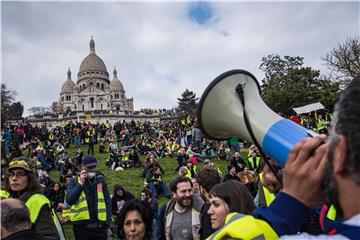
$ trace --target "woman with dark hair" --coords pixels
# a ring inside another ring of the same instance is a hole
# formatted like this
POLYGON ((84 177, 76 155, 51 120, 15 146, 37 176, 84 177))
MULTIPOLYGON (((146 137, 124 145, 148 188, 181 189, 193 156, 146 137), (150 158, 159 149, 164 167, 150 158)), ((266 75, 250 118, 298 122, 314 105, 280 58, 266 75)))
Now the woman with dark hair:
POLYGON ((61 227, 57 229, 53 217, 54 214, 51 209, 50 202, 42 193, 44 189, 40 184, 35 174, 33 165, 31 167, 31 159, 20 157, 12 160, 9 165, 5 179, 5 188, 2 194, 6 194, 8 196, 1 196, 7 198, 15 198, 23 201, 30 211, 30 217, 32 225, 32 229, 38 240, 39 239, 60 239, 59 233, 63 234, 61 227))
POLYGON ((254 202, 252 197, 246 186, 238 181, 234 180, 230 180, 219 184, 213 187, 209 193, 209 201, 211 205, 208 211, 211 219, 212 229, 216 230, 224 226, 226 217, 229 213, 238 212, 244 214, 250 214, 255 208, 254 202))
POLYGON ((118 220, 118 235, 120 239, 133 240, 148 240, 152 239, 152 212, 151 208, 142 201, 137 199, 133 199, 126 203, 120 213, 118 220))
POLYGON ((56 182, 51 185, 48 188, 45 194, 45 195, 50 201, 50 203, 53 209, 58 212, 61 212, 61 208, 59 205, 59 204, 64 203, 64 197, 65 195, 64 190, 60 183, 56 182))

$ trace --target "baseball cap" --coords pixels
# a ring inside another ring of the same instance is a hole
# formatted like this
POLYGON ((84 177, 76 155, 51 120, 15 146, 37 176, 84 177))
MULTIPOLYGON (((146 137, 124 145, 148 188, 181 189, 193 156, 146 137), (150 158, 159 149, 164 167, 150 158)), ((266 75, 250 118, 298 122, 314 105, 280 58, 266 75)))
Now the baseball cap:
POLYGON ((10 171, 14 169, 22 169, 29 172, 34 173, 34 169, 31 166, 31 164, 29 164, 30 160, 26 158, 14 158, 9 164, 9 166, 7 170, 10 171))
POLYGON ((86 155, 84 158, 83 162, 83 166, 86 167, 92 167, 97 166, 98 162, 96 158, 94 156, 90 155, 86 155))

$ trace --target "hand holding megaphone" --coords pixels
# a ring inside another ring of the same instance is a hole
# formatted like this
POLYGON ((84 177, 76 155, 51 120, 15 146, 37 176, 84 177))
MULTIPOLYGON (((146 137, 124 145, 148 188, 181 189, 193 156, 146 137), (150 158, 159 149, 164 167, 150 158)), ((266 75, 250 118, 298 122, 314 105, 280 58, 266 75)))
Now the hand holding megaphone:
POLYGON ((274 112, 265 104, 260 95, 260 89, 259 84, 254 76, 249 72, 242 70, 232 70, 222 74, 210 83, 200 99, 198 111, 198 120, 200 127, 205 134, 212 139, 221 140, 229 139, 235 136, 248 141, 255 143, 262 147, 264 153, 277 161, 282 166, 284 166, 291 150, 294 145, 307 137, 316 135, 315 133, 297 124, 290 120, 283 118, 274 112))

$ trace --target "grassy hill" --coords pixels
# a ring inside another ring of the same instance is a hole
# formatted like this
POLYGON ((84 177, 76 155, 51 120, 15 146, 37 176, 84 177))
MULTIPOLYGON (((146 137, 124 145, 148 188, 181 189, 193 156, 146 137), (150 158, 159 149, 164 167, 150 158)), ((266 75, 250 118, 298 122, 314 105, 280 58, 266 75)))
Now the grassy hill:
MULTIPOLYGON (((139 197, 141 192, 143 188, 143 180, 140 176, 144 168, 129 169, 122 171, 114 171, 109 169, 105 164, 106 159, 108 158, 109 154, 107 153, 102 154, 98 153, 98 145, 95 145, 95 149, 94 153, 99 162, 98 169, 100 171, 105 175, 109 190, 111 195, 113 192, 113 188, 115 184, 119 184, 123 186, 126 190, 134 194, 134 196, 139 197)), ((157 159, 165 171, 164 180, 167 185, 179 174, 175 169, 177 165, 176 159, 167 157, 162 159, 157 159)), ((223 160, 213 160, 217 167, 225 174, 227 173, 227 168, 228 162, 223 160)), ((74 238, 73 236, 71 223, 68 223, 63 226, 66 235, 69 240, 74 238)), ((48 173, 54 181, 59 181, 59 172, 54 170, 48 173)), ((69 157, 75 156, 76 148, 72 147, 67 149, 69 157)), ((161 196, 159 199, 159 206, 165 203, 167 199, 161 196)), ((82 151, 86 154, 87 152, 87 146, 81 146, 82 151)), ((201 162, 198 166, 198 169, 201 169, 203 164, 201 162)), ((141 160, 144 160, 144 156, 140 156, 141 160)))

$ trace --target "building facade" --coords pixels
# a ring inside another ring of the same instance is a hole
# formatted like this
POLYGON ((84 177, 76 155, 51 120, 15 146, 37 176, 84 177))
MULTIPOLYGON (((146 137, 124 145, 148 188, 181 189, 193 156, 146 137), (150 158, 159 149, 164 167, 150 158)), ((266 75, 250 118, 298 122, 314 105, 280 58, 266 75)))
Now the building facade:
POLYGON ((114 110, 124 112, 126 111, 130 113, 133 112, 133 98, 126 98, 125 91, 123 85, 118 78, 116 69, 114 68, 112 80, 110 81, 108 72, 104 62, 95 52, 95 43, 92 38, 90 41, 90 52, 88 56, 84 58, 80 66, 77 78, 76 85, 72 79, 72 75, 70 67, 67 72, 67 79, 62 86, 60 94, 60 98, 57 104, 58 112, 102 112, 114 110))

